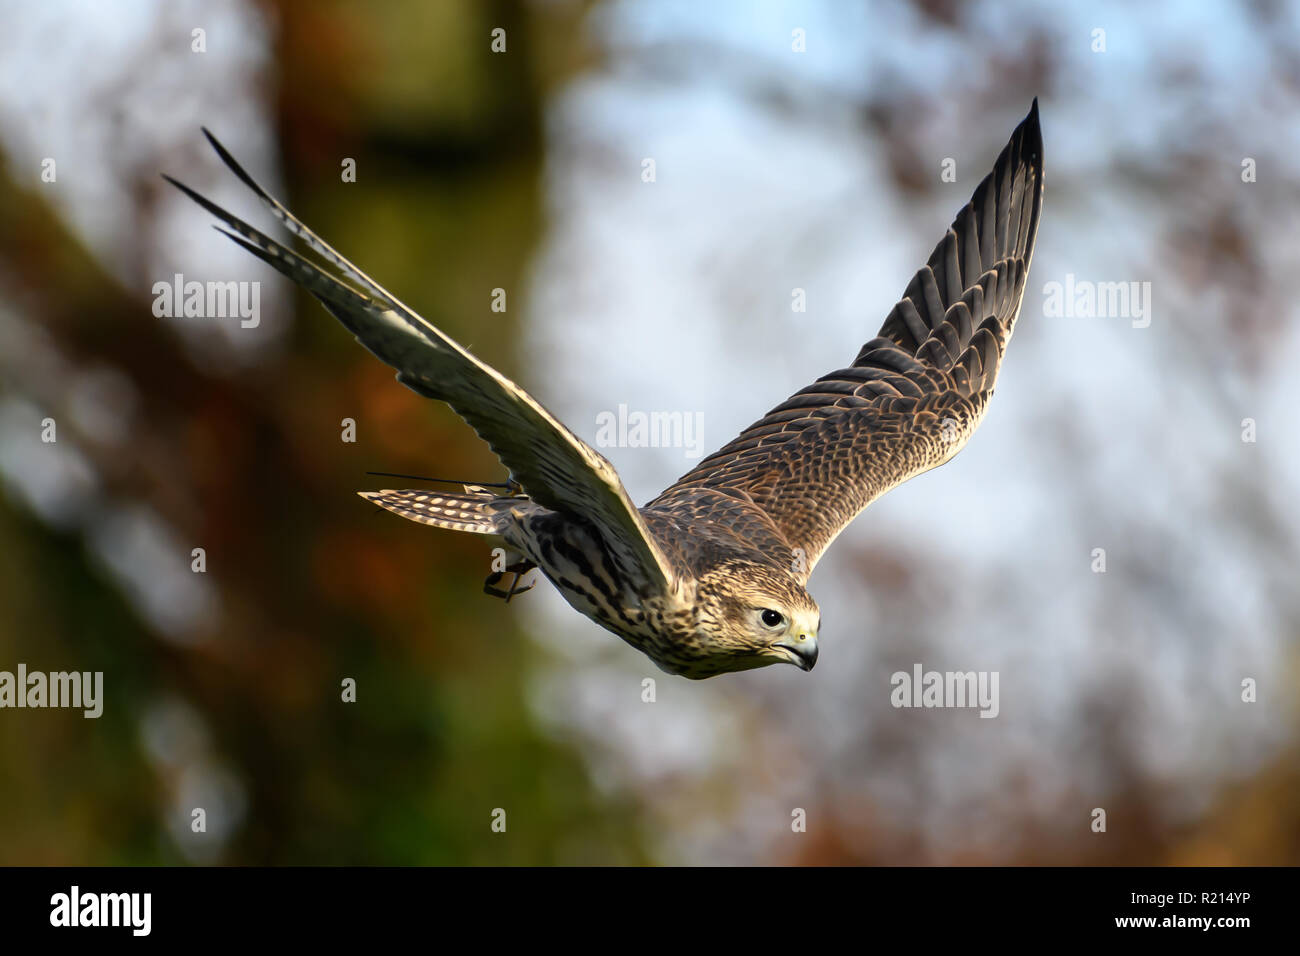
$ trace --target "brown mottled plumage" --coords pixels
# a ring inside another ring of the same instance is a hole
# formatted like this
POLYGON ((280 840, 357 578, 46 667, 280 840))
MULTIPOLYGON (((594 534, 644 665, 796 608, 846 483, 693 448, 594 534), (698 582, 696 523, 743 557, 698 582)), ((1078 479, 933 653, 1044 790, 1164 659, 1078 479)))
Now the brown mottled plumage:
POLYGON ((517 552, 510 570, 541 569, 573 607, 617 634, 667 671, 696 679, 788 661, 810 671, 816 660, 820 612, 803 585, 825 549, 858 513, 888 489, 953 457, 978 425, 990 397, 1018 314, 1037 232, 1043 193, 1042 143, 1036 103, 880 329, 849 367, 828 374, 778 406, 640 510, 634 507, 612 466, 518 387, 391 296, 268 196, 208 133, 220 157, 293 233, 359 289, 344 283, 174 180, 167 179, 227 225, 231 239, 311 291, 369 350, 399 371, 398 380, 423 395, 445 401, 485 439, 508 469, 517 493, 500 496, 480 486, 466 486, 463 493, 400 491, 361 492, 362 497, 413 521, 453 530, 500 535, 517 552))

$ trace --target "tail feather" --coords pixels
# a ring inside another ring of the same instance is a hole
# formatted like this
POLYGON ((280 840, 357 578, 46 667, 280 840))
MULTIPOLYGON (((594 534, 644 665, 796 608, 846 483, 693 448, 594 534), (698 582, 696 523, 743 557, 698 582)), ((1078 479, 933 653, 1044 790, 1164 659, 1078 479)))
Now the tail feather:
MULTIPOLYGON (((446 493, 424 490, 383 490, 376 492, 358 492, 359 496, 387 510, 418 523, 458 531, 481 534, 501 534, 496 517, 507 510, 497 503, 506 500, 484 490, 477 493, 446 493)), ((471 492, 475 486, 466 486, 471 492)))

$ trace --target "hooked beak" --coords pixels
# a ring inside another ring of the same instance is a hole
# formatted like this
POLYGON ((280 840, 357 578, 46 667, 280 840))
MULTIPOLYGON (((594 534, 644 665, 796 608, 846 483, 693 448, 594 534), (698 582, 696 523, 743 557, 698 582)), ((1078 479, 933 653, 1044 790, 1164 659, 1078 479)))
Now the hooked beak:
POLYGON ((818 645, 815 635, 807 634, 799 634, 792 636, 785 641, 775 644, 774 647, 782 649, 785 653, 787 660, 806 672, 812 670, 818 658, 818 645))

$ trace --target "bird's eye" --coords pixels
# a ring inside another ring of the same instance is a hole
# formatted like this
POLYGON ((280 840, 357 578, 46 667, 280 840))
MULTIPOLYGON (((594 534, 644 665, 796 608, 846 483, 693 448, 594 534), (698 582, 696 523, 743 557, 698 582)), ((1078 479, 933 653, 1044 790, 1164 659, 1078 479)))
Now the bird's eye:
POLYGON ((780 626, 784 621, 783 615, 776 611, 771 609, 764 609, 761 614, 761 619, 764 625, 770 628, 775 628, 780 626))

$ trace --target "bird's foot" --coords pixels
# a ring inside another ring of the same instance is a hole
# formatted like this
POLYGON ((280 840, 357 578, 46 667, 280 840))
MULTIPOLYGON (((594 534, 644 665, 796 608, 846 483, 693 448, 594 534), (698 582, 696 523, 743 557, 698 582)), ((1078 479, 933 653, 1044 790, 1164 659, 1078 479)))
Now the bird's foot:
POLYGON ((484 587, 484 593, 496 597, 503 598, 508 604, 513 596, 527 592, 535 586, 535 582, 524 587, 518 587, 520 579, 523 575, 534 569, 536 565, 529 561, 524 560, 508 566, 504 571, 495 572, 487 577, 484 587), (512 573, 513 577, 508 589, 503 590, 493 586, 499 583, 506 573, 512 573))

